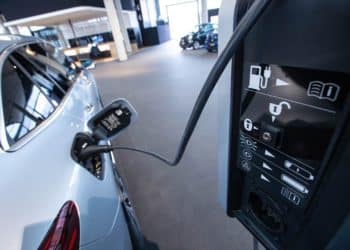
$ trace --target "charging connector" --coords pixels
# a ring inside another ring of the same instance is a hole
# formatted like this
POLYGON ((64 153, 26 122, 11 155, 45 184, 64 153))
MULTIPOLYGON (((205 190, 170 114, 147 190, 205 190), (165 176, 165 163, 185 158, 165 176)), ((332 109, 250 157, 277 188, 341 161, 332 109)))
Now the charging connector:
POLYGON ((272 0, 256 0, 239 22, 235 30, 224 48, 214 64, 201 90, 193 108, 185 129, 179 146, 174 159, 171 161, 156 153, 140 149, 120 146, 110 146, 88 145, 86 147, 80 148, 76 155, 78 161, 83 160, 93 155, 114 150, 124 150, 133 151, 149 155, 158 159, 170 166, 175 166, 180 162, 191 136, 198 122, 200 116, 217 82, 224 70, 236 51, 239 47, 250 30, 272 0))

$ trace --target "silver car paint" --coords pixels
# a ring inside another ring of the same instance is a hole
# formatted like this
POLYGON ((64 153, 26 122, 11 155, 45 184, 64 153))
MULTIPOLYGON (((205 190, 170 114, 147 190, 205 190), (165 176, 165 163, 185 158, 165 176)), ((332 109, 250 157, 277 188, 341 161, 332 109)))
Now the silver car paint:
MULTIPOLYGON (((111 158, 107 153, 104 157, 104 163, 105 171, 103 180, 99 180, 82 167, 73 161, 70 156, 71 145, 74 135, 79 132, 88 131, 87 120, 96 112, 101 109, 100 100, 95 82, 91 74, 87 72, 83 72, 69 92, 57 115, 40 130, 33 131, 33 136, 25 143, 10 149, 16 151, 10 152, 0 151, 1 172, 0 177, 0 195, 1 199, 0 214, 0 219, 2 227, 0 235, 0 249, 36 249, 43 239, 60 208, 68 200, 74 200, 78 206, 80 218, 80 238, 81 247, 91 249, 131 249, 131 245, 120 199, 120 191, 117 187, 114 179, 111 158), (109 239, 120 239, 120 241, 108 240, 109 239)), ((32 40, 23 38, 18 44, 32 40)), ((0 130, 4 130, 4 123, 0 124, 0 130)), ((8 46, 0 46, 0 49, 8 46)))

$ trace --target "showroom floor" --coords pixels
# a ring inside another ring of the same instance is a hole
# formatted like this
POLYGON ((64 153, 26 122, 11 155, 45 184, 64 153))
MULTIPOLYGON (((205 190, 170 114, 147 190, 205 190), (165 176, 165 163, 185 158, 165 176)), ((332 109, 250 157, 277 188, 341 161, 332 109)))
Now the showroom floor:
MULTIPOLYGON (((191 140, 183 159, 177 167, 170 167, 157 160, 141 154, 130 152, 117 152, 117 157, 121 171, 126 182, 144 233, 148 239, 158 244, 160 250, 218 250, 235 249, 244 250, 253 248, 251 235, 235 220, 228 218, 218 202, 216 154, 217 146, 217 101, 214 93, 201 117, 199 124, 191 140)), ((169 42, 162 45, 144 49, 123 63, 113 62, 97 65, 96 69, 92 71, 96 77, 105 104, 119 97, 127 98, 135 107, 139 115, 138 122, 129 129, 117 139, 116 143, 120 145, 131 146, 159 152, 172 160, 190 112, 208 71, 215 60, 216 54, 208 54, 205 50, 195 51, 181 51, 176 42, 169 42)))

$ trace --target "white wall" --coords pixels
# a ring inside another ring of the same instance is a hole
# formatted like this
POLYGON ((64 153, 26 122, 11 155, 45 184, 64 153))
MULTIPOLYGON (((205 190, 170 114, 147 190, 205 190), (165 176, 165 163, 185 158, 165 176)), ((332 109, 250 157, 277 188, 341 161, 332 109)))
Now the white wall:
MULTIPOLYGON (((99 33, 111 32, 110 24, 106 16, 101 18, 73 23, 74 29, 77 37, 92 35, 99 33)), ((122 11, 122 17, 124 21, 126 28, 133 28, 138 27, 138 23, 136 13, 135 11, 122 11)), ((74 38, 74 35, 68 22, 66 24, 62 24, 58 26, 66 40, 74 38)))
POLYGON ((136 11, 127 11, 123 10, 122 13, 122 17, 124 21, 125 27, 128 28, 135 28, 139 27, 136 11))
MULTIPOLYGON (((102 18, 95 19, 81 22, 77 22, 73 23, 74 30, 76 34, 77 37, 92 35, 94 34, 107 32, 111 32, 111 28, 107 18, 106 17, 102 17, 102 18)), ((60 29, 63 35, 66 40, 74 38, 74 35, 68 22, 67 24, 63 24, 59 25, 59 29, 60 29)))

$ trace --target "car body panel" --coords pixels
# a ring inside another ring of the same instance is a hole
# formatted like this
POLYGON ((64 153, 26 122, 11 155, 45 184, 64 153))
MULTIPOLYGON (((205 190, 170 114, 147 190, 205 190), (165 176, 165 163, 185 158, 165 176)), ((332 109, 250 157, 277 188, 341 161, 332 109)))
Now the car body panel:
POLYGON ((17 46, 17 44, 22 43, 30 42, 31 41, 35 41, 35 39, 31 37, 26 37, 14 35, 0 34, 0 53, 1 53, 6 49, 12 46, 17 46))
POLYGON ((132 249, 132 245, 131 243, 129 234, 127 230, 122 230, 120 229, 125 228, 126 223, 124 211, 121 211, 117 213, 117 217, 115 217, 114 224, 114 225, 110 234, 106 235, 106 237, 102 239, 97 240, 89 244, 84 245, 79 249, 84 250, 109 249, 121 250, 132 249), (106 248, 106 246, 110 246, 110 248, 106 248))
MULTIPOLYGON (((122 211, 120 196, 120 191, 115 182, 113 168, 113 163, 109 154, 103 154, 104 177, 101 181, 77 163, 73 161, 70 155, 72 141, 77 132, 88 131, 87 120, 102 107, 96 84, 91 74, 83 70, 73 86, 67 94, 65 101, 62 103, 58 114, 38 131, 34 130, 29 140, 13 148, 11 147, 8 152, 0 151, 0 158, 2 170, 0 177, 0 194, 2 198, 2 204, 0 208, 0 220, 6 227, 0 235, 0 249, 36 249, 40 244, 62 205, 68 200, 74 201, 78 206, 80 221, 80 246, 90 245, 117 234, 128 235, 128 231, 122 211), (115 227, 120 224, 117 229, 115 227)), ((129 248, 118 248, 123 245, 109 245, 108 241, 99 245, 104 248, 121 249, 130 249, 130 239, 126 235, 125 244, 129 248)), ((4 130, 4 124, 0 124, 0 129, 4 130)))

